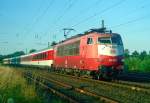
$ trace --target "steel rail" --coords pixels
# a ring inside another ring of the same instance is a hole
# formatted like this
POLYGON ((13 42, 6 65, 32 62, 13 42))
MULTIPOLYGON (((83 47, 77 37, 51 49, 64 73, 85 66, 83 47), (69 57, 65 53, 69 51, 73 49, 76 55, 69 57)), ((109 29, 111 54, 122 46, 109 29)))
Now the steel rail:
POLYGON ((100 100, 105 102, 108 103, 119 103, 119 101, 112 99, 112 98, 101 95, 98 94, 98 95, 94 93, 87 90, 82 89, 77 87, 75 87, 69 84, 65 83, 55 80, 49 78, 45 78, 47 77, 41 73, 40 73, 37 75, 44 79, 51 82, 56 83, 59 85, 69 89, 71 89, 71 88, 76 91, 82 93, 80 94, 84 94, 95 98, 101 99, 100 100))
POLYGON ((53 72, 52 73, 54 74, 63 76, 68 77, 74 78, 75 80, 75 78, 78 79, 91 82, 98 83, 102 83, 102 84, 114 86, 119 87, 125 88, 133 90, 136 90, 140 92, 142 91, 143 92, 149 92, 150 94, 150 87, 145 86, 147 87, 141 85, 135 84, 133 82, 133 84, 122 81, 121 82, 117 81, 119 82, 110 82, 95 80, 90 78, 80 77, 69 75, 59 73, 53 72))
POLYGON ((32 80, 32 81, 37 82, 42 86, 45 88, 46 88, 52 92, 52 93, 57 95, 67 100, 71 103, 80 103, 70 97, 52 88, 51 88, 45 84, 32 78, 32 77, 26 75, 25 77, 32 80))

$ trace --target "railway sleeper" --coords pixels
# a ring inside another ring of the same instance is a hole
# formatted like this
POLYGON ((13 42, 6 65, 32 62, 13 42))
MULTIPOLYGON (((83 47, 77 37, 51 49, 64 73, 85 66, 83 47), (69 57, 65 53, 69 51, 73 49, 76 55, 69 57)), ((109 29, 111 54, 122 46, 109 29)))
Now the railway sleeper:
MULTIPOLYGON (((69 98, 71 97, 68 97, 69 95, 68 96, 62 93, 61 90, 63 89, 58 89, 56 85, 61 86, 61 88, 63 88, 67 86, 67 88, 69 87, 67 85, 69 84, 64 84, 60 82, 54 81, 50 79, 46 79, 46 78, 42 76, 38 76, 37 74, 37 78, 39 79, 35 79, 33 80, 36 80, 38 84, 37 85, 37 86, 42 85, 52 91, 53 93, 59 95, 57 94, 62 94, 60 95, 65 96, 66 99, 66 97, 69 98)), ((88 91, 84 90, 84 87, 86 87, 89 85, 83 85, 79 87, 75 87, 71 86, 71 88, 67 89, 66 90, 72 91, 76 92, 75 91, 87 96, 93 97, 98 99, 99 97, 100 101, 113 103, 117 103, 119 102, 114 102, 114 100, 108 99, 102 96, 99 96, 95 94, 88 91)), ((32 77, 31 76, 31 79, 34 79, 32 77)), ((73 98, 72 96, 71 98, 73 98)))

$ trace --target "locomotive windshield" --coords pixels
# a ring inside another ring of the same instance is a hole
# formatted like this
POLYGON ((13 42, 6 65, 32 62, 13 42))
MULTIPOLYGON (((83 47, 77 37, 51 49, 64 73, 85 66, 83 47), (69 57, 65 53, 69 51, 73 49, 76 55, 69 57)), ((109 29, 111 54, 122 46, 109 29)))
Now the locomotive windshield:
POLYGON ((98 39, 98 43, 101 44, 110 44, 119 45, 123 45, 122 41, 120 37, 121 36, 113 36, 111 37, 99 37, 98 39))
POLYGON ((123 45, 122 41, 120 36, 113 36, 111 37, 112 43, 112 44, 119 45, 123 45))
POLYGON ((108 37, 107 37, 103 38, 105 37, 101 38, 99 36, 98 41, 98 43, 103 44, 111 44, 111 39, 108 37))

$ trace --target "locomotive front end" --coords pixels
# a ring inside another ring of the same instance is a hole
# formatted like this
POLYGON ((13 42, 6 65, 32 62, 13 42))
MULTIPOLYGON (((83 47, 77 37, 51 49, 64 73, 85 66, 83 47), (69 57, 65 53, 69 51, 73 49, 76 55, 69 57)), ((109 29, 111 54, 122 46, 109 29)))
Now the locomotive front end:
POLYGON ((119 34, 111 33, 113 34, 106 35, 108 36, 98 37, 98 50, 99 60, 98 58, 100 65, 99 63, 100 67, 99 65, 100 72, 108 76, 108 75, 110 76, 114 75, 115 76, 123 70, 124 56, 123 57, 124 53, 124 49, 123 45, 122 40, 119 34))

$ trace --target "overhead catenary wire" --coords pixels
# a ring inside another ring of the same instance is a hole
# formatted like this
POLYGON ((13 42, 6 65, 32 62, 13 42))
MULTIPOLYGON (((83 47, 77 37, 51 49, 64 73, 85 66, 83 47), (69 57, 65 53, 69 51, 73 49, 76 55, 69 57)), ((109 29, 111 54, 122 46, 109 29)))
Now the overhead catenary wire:
POLYGON ((49 8, 53 5, 54 1, 55 0, 49 0, 48 6, 45 8, 41 14, 41 15, 38 16, 35 20, 31 26, 31 27, 27 32, 26 30, 26 34, 29 34, 33 29, 35 25, 36 24, 40 21, 43 16, 48 12, 49 8))
MULTIPOLYGON (((53 28, 58 26, 58 23, 60 23, 61 19, 64 18, 65 14, 69 12, 70 11, 73 6, 74 8, 75 3, 76 5, 77 0, 69 0, 69 4, 67 1, 66 5, 65 3, 66 7, 63 11, 60 12, 62 13, 58 13, 61 15, 58 15, 58 17, 56 19, 52 24, 54 24, 54 26, 52 26, 51 30, 53 30, 53 28)), ((46 36, 48 33, 47 32, 49 31, 45 32, 46 36)), ((55 35, 55 38, 56 38, 56 35, 55 34, 56 34, 56 33, 53 35, 54 38, 54 35, 55 35)), ((58 32, 60 32, 59 30, 58 32)))
POLYGON ((129 24, 137 22, 142 20, 150 16, 150 12, 149 14, 135 19, 127 21, 123 23, 116 25, 108 27, 110 28, 115 28, 129 24))
MULTIPOLYGON (((39 11, 41 11, 42 6, 43 4, 43 0, 40 4, 40 5, 37 10, 37 14, 36 12, 33 16, 33 20, 31 21, 35 22, 36 18, 38 17, 39 11)), ((32 23, 28 23, 28 25, 27 23, 23 29, 22 33, 21 34, 25 33, 27 31, 27 27, 30 27, 30 24, 32 27, 33 24, 32 23)))
MULTIPOLYGON (((25 37, 24 35, 24 37, 25 38, 32 32, 34 27, 42 18, 48 11, 51 6, 52 8, 52 6, 54 2, 54 0, 48 0, 48 4, 45 8, 45 5, 44 8, 42 12, 41 11, 40 15, 38 15, 34 20, 33 18, 33 23, 29 25, 31 25, 29 29, 24 32, 25 37)), ((40 7, 36 10, 39 10, 40 11, 42 7, 42 5, 40 5, 40 7)), ((25 41, 22 41, 22 43, 23 42, 25 41)), ((22 39, 24 40, 26 39, 24 39, 22 39)))
POLYGON ((95 8, 95 4, 96 6, 102 2, 102 0, 96 0, 96 2, 92 3, 88 6, 82 10, 78 12, 78 14, 72 17, 69 21, 74 21, 74 17, 78 18, 82 16, 82 15, 86 13, 92 9, 95 8), (93 7, 93 5, 94 5, 94 6, 93 7))
MULTIPOLYGON (((55 18, 56 18, 56 20, 53 20, 53 22, 51 24, 55 24, 56 25, 57 22, 59 22, 57 21, 59 19, 59 21, 62 14, 61 15, 58 15, 58 17, 56 16, 55 18), (57 17, 57 18, 56 17, 57 17)), ((63 9, 63 11, 58 12, 58 14, 60 14, 60 13, 64 13, 66 9, 63 9)), ((66 6, 68 7, 67 5, 68 5, 68 2, 65 3, 64 5, 66 7, 66 6)), ((47 35, 48 33, 47 32, 43 33, 47 35)), ((48 27, 50 27, 50 25, 48 27)), ((70 2, 70 0, 69 1, 70 2)), ((61 9, 62 10, 62 9, 61 9)), ((46 36, 45 36, 46 37, 46 36)), ((55 36, 56 37, 56 36, 55 36)))
POLYGON ((120 0, 120 1, 104 9, 103 10, 96 13, 86 18, 81 21, 80 21, 77 23, 71 26, 72 27, 78 26, 79 25, 91 19, 92 18, 96 17, 96 16, 101 14, 113 8, 118 6, 126 0, 122 1, 124 0, 120 0))
POLYGON ((76 4, 77 0, 69 0, 70 3, 68 4, 68 6, 62 11, 62 13, 60 13, 61 15, 58 16, 57 19, 52 24, 54 24, 54 26, 53 27, 55 27, 58 26, 58 23, 60 23, 60 20, 65 16, 66 13, 68 13, 71 9, 76 4), (70 1, 71 1, 71 2, 70 1))
MULTIPOLYGON (((87 21, 92 18, 105 12, 119 5, 125 1, 125 0, 124 1, 120 0, 120 1, 106 8, 101 11, 98 12, 93 15, 88 17, 81 21, 71 26, 71 28, 72 28, 79 25, 84 22, 87 21)), ((55 32, 55 34, 56 34, 56 33, 55 32)))
MULTIPOLYGON (((57 21, 59 21, 61 19, 61 17, 63 17, 63 15, 61 15, 58 17, 57 21)), ((68 6, 68 8, 71 8, 72 5, 73 5, 73 2, 72 3, 70 3, 70 5, 68 6)), ((111 6, 110 8, 113 6, 115 7, 116 4, 119 4, 121 2, 117 3, 111 6)), ((110 9, 108 8, 103 10, 103 13, 105 10, 110 9)), ((93 16, 96 16, 97 13, 94 15, 93 16)), ((64 15, 66 11, 64 12, 64 15)), ((90 16, 90 19, 92 16, 90 16)), ((87 19, 85 19, 85 22, 87 19)), ((76 26, 76 25, 73 25, 73 26, 76 26)), ((67 10, 67 9, 66 9, 67 10)), ((82 23, 82 22, 81 23, 82 23)), ((79 24, 78 24, 79 25, 79 24)))
POLYGON ((55 24, 61 20, 65 15, 68 11, 69 13, 69 11, 73 6, 75 3, 76 2, 78 1, 76 0, 68 0, 71 1, 69 4, 61 14, 59 17, 58 15, 58 17, 54 23, 55 24))
MULTIPOLYGON (((139 18, 125 22, 126 23, 117 24, 119 25, 112 26, 112 28, 124 25, 131 23, 133 23, 143 19, 144 18, 146 17, 141 17, 139 18)), ((82 23, 98 15, 99 15, 100 12, 96 13, 95 14, 91 16, 76 24, 71 27, 73 27, 77 26, 82 23)), ((122 3, 122 1, 120 1, 116 3, 110 7, 109 7, 105 9, 100 13, 102 13, 106 11, 108 10, 106 9, 112 8, 114 5, 114 7, 122 3)), ((144 8, 145 6, 145 2, 144 5, 143 5, 139 8, 144 8)), ((134 12, 136 11, 138 10, 134 10, 134 12)), ((147 6, 147 3, 146 4, 147 6)), ((132 13, 131 12, 131 14, 132 14, 132 13)))
MULTIPOLYGON (((90 6, 86 7, 87 8, 81 11, 80 10, 80 14, 82 14, 87 12, 95 6, 92 6, 98 4, 103 0, 99 1, 101 0, 97 0, 97 1, 91 4, 90 6), (84 12, 83 13, 83 11, 84 11, 84 12)), ((63 16, 62 15, 58 17, 59 18, 55 20, 58 21, 52 24, 55 24, 63 17, 63 16)), ((73 4, 72 2, 68 7, 68 9, 66 9, 67 11, 71 9, 70 8, 74 5, 73 4)), ((71 19, 71 21, 75 21, 72 19, 71 19)), ((75 16, 73 18, 78 16, 78 15, 75 16)), ((79 15, 79 17, 80 16, 82 15, 79 15)), ((64 13, 65 15, 65 12, 64 13)), ((55 26, 56 26, 57 25, 55 25, 55 26)), ((59 32, 60 32, 60 31, 59 30, 59 32)))
MULTIPOLYGON (((150 15, 149 13, 148 15, 142 16, 142 17, 131 20, 128 21, 117 25, 112 26, 109 28, 113 28, 122 26, 132 23, 137 22, 141 20, 142 20, 150 15)), ((145 9, 145 6, 149 5, 146 3, 147 4, 143 3, 145 4, 139 7, 143 9, 144 7, 145 9)), ((83 22, 85 21, 89 19, 90 19, 90 17, 93 17, 97 15, 92 15, 94 16, 91 16, 88 18, 83 20, 83 22)), ((78 25, 73 25, 72 27, 79 25, 81 23, 82 23, 82 22, 79 23, 76 24, 78 25)), ((115 4, 113 5, 115 5, 119 4, 117 3, 115 4)), ((136 11, 138 10, 134 10, 134 12, 136 11)), ((132 13, 131 12, 131 14, 132 14, 132 13)))
MULTIPOLYGON (((144 16, 137 18, 136 19, 130 18, 132 19, 123 22, 119 24, 110 26, 110 28, 115 28, 128 25, 129 24, 131 24, 142 20, 148 17, 149 16, 146 16, 142 17, 144 16)), ((105 9, 92 15, 87 18, 83 19, 82 17, 83 20, 82 21, 80 17, 80 19, 81 21, 77 23, 76 23, 73 25, 71 26, 75 27, 87 21, 88 21, 93 18, 100 15, 101 13, 100 12, 104 13, 102 12, 104 11, 105 13, 105 9)), ((40 17, 40 16, 36 18, 36 19, 35 18, 33 23, 31 26, 30 30, 24 32, 26 32, 26 35, 30 33, 30 31, 31 33, 33 28, 31 27, 35 27, 33 26, 41 20, 39 19, 38 21, 37 19, 38 18, 40 17), (37 21, 34 25, 34 22, 37 20, 37 21)), ((58 22, 59 21, 63 19, 61 18, 64 18, 66 13, 70 12, 68 11, 65 13, 65 11, 63 15, 63 12, 61 15, 57 15, 60 16, 60 19, 57 20, 56 18, 57 23, 61 23, 59 22, 58 22)), ((128 15, 129 15, 139 10, 134 10, 136 11, 132 11, 132 12, 127 14, 128 15)), ((62 31, 56 31, 55 34, 59 33, 60 32, 62 31)), ((114 7, 115 7, 121 4, 122 2, 121 3, 115 6, 114 7)), ((141 8, 144 8, 144 6, 141 6, 141 8)), ((110 8, 112 9, 113 7, 111 6, 110 8)), ((70 2, 69 5, 71 4, 70 2)), ((69 7, 68 5, 67 7, 69 7)), ((69 10, 71 9, 67 9, 69 10)), ((124 14, 126 15, 126 13, 124 14)), ((79 16, 81 16, 80 14, 79 16)), ((124 15, 123 17, 125 17, 124 15)), ((62 29, 61 27, 60 29, 62 29)), ((46 37, 45 35, 44 37, 46 37)), ((42 18, 42 15, 41 17, 42 18)), ((54 25, 55 27, 55 24, 54 25)), ((55 37, 56 39, 56 36, 55 37)))
MULTIPOLYGON (((134 14, 145 8, 148 7, 149 3, 145 2, 143 3, 143 1, 139 2, 139 4, 142 4, 142 5, 138 5, 137 7, 130 11, 130 12, 128 12, 128 14, 124 14, 124 16, 122 16, 123 18, 121 18, 122 19, 124 18, 126 20, 128 19, 126 17, 128 17, 128 16, 133 16, 133 14, 134 14), (125 18, 126 18, 126 19, 125 18)), ((141 17, 136 19, 132 19, 128 21, 113 26, 111 26, 109 28, 116 28, 116 27, 119 27, 119 26, 126 25, 126 23, 128 24, 130 24, 130 21, 133 21, 131 23, 133 22, 133 23, 135 22, 138 21, 137 19, 140 19, 141 17)), ((118 19, 119 19, 119 18, 118 19)))

